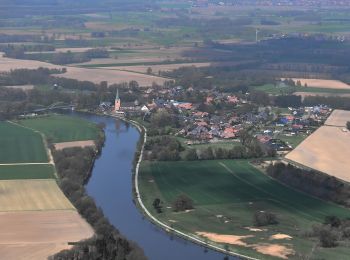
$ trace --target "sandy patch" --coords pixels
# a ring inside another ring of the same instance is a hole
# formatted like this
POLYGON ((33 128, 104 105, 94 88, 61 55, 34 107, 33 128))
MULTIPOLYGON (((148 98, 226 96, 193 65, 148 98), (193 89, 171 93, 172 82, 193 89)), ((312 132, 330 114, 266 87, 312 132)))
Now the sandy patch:
POLYGON ((74 209, 73 205, 70 202, 59 188, 55 180, 7 180, 5 181, 0 181, 0 211, 11 211, 34 210, 51 210, 74 209))
POLYGON ((276 244, 258 244, 253 246, 253 248, 258 252, 267 255, 269 255, 285 259, 288 259, 288 256, 294 254, 295 252, 294 250, 285 246, 276 244))
POLYGON ((270 238, 268 239, 272 240, 276 240, 285 239, 289 240, 293 238, 292 237, 286 234, 281 234, 280 233, 270 236, 270 238))
POLYGON ((334 110, 330 116, 327 119, 325 123, 325 125, 343 127, 345 127, 347 122, 350 121, 350 111, 340 110, 334 110))
POLYGON ((248 231, 257 232, 262 232, 267 230, 265 229, 254 228, 250 227, 246 227, 246 229, 250 230, 248 231))
POLYGON ((64 249, 69 248, 68 242, 75 242, 92 237, 94 233, 92 229, 80 216, 75 210, 63 210, 61 211, 38 211, 12 212, 0 213, 0 251, 1 259, 47 259, 47 257, 64 249))
POLYGON ((290 153, 286 155, 286 158, 292 161, 336 177, 345 181, 350 182, 350 165, 349 161, 350 149, 350 132, 343 132, 344 127, 322 126, 306 139, 290 153))
POLYGON ((223 235, 214 233, 202 232, 196 232, 197 235, 210 239, 212 241, 219 243, 224 243, 234 245, 244 246, 248 246, 246 242, 242 241, 243 240, 247 238, 254 237, 251 235, 244 236, 228 235, 223 235))
POLYGON ((15 86, 4 86, 2 87, 14 89, 31 90, 34 89, 34 85, 19 85, 15 86))
POLYGON ((95 146, 95 142, 92 140, 88 140, 86 141, 79 141, 69 142, 55 143, 54 146, 56 150, 61 150, 66 148, 79 147, 93 147, 95 146))
POLYGON ((297 78, 293 78, 294 82, 300 81, 303 87, 305 84, 306 83, 308 87, 322 88, 337 89, 346 89, 350 90, 350 85, 347 84, 343 82, 336 80, 315 79, 309 79, 297 78))

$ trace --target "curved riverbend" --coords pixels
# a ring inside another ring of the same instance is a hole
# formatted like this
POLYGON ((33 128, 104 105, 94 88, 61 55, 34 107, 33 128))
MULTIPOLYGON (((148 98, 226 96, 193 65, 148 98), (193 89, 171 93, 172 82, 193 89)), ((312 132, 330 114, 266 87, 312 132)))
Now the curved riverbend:
MULTIPOLYGON (((133 196, 133 183, 132 179, 133 165, 134 158, 140 136, 139 130, 134 126, 121 120, 108 117, 84 114, 73 113, 72 115, 82 117, 96 123, 105 123, 105 127, 106 140, 100 156, 95 162, 91 177, 86 187, 88 194, 94 198, 97 204, 103 211, 105 215, 118 230, 129 239, 135 241, 140 247, 144 249, 145 255, 152 260, 173 260, 184 259, 219 260, 224 258, 225 254, 220 253, 213 250, 206 250, 204 247, 188 241, 177 236, 171 235, 156 225, 152 224, 149 220, 142 215, 134 203, 133 196)), ((230 259, 237 259, 231 256, 230 259)))

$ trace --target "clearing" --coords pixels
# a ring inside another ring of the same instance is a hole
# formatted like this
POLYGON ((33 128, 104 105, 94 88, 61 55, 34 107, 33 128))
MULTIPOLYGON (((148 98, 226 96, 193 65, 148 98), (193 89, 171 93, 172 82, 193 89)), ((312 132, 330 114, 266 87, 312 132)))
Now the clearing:
MULTIPOLYGON (((313 224, 322 222, 327 215, 336 215, 342 218, 349 216, 350 211, 339 206, 316 199, 287 187, 275 181, 262 173, 251 165, 245 160, 230 160, 214 161, 174 162, 143 162, 140 174, 140 195, 149 211, 163 222, 177 229, 201 238, 205 241, 241 254, 262 259, 274 259, 283 258, 298 259, 294 252, 305 255, 310 253, 316 241, 302 236, 300 231, 310 229, 313 224), (260 233, 246 228, 254 225, 253 216, 256 211, 268 211, 276 214, 280 224, 262 227, 260 233), (172 203, 179 194, 185 194, 193 200, 195 209, 189 212, 175 212, 171 210, 172 203), (152 205, 154 198, 161 198, 163 213, 158 214, 152 205), (286 234, 292 239, 269 240, 275 234, 286 234), (234 245, 221 241, 225 238, 235 242, 234 245)), ((340 246, 333 250, 316 249, 313 256, 328 259, 345 259, 350 252, 348 248, 340 246)))
POLYGON ((48 162, 48 158, 44 143, 40 134, 34 131, 18 125, 8 122, 0 122, 0 164, 13 163, 44 163, 48 162))
POLYGON ((38 118, 21 120, 20 123, 21 124, 32 129, 34 129, 44 134, 49 141, 55 143, 68 142, 79 141, 92 140, 97 139, 99 131, 95 124, 79 118, 75 117, 59 115, 51 115, 47 116, 38 118))
POLYGON ((59 188, 55 180, 2 180, 0 183, 0 211, 16 211, 39 210, 51 210, 74 209, 74 207, 59 188))
POLYGON ((70 248, 69 242, 77 242, 92 237, 94 233, 91 227, 80 216, 75 210, 60 210, 58 211, 34 211, 12 212, 0 212, 0 228, 2 231, 0 235, 0 254, 2 259, 28 259, 43 260, 52 255, 64 249, 70 248))

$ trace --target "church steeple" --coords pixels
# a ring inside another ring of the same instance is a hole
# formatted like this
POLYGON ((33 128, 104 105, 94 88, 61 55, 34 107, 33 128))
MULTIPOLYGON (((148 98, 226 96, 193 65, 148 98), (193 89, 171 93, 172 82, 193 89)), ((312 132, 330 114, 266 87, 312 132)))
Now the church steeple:
POLYGON ((115 111, 119 111, 121 107, 121 101, 119 97, 119 89, 117 89, 115 101, 115 111))

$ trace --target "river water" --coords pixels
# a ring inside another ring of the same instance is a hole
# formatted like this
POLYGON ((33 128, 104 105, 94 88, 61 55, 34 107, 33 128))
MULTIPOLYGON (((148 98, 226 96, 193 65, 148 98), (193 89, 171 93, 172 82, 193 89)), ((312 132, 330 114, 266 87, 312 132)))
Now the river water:
MULTIPOLYGON (((164 231, 154 225, 143 216, 136 207, 133 201, 132 192, 132 179, 133 161, 140 134, 134 126, 119 120, 107 117, 83 114, 72 113, 72 115, 82 117, 96 123, 104 122, 106 126, 105 130, 106 140, 101 155, 95 162, 91 177, 86 187, 89 195, 94 198, 97 205, 103 210, 104 214, 115 227, 127 238, 134 241, 143 249, 146 256, 151 260, 209 260, 224 259, 225 255, 211 250, 206 250, 201 246, 177 237, 171 237, 164 231)), ((231 256, 230 259, 236 259, 231 256)))

